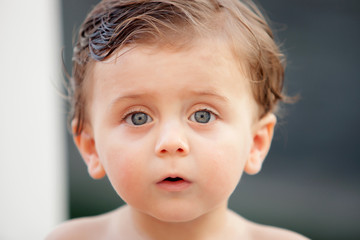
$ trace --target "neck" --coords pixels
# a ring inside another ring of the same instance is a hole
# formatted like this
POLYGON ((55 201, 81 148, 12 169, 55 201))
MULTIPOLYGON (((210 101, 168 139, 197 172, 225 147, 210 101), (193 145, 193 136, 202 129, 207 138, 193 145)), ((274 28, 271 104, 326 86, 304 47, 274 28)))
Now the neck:
POLYGON ((203 240, 204 239, 222 239, 218 236, 227 231, 224 231, 228 225, 227 218, 228 213, 226 204, 224 204, 193 220, 185 222, 165 222, 131 208, 132 218, 134 222, 134 225, 139 233, 142 237, 142 239, 151 240, 155 239, 158 240, 169 239, 170 235, 172 240, 185 239, 203 240))

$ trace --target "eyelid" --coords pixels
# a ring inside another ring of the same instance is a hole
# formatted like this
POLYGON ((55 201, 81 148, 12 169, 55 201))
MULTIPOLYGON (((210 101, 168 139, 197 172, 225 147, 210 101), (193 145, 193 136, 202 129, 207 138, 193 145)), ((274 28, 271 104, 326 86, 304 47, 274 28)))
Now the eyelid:
POLYGON ((217 119, 218 117, 219 119, 219 113, 211 107, 205 106, 200 106, 198 107, 194 107, 196 108, 192 111, 191 115, 195 113, 195 112, 202 111, 206 111, 211 113, 215 115, 217 119))

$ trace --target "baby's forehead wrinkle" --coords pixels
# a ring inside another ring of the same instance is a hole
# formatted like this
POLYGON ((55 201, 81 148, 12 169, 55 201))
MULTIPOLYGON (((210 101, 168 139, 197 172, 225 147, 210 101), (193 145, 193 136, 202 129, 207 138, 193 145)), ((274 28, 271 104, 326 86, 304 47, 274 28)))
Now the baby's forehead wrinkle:
MULTIPOLYGON (((138 93, 128 93, 122 94, 116 97, 112 100, 108 106, 109 110, 110 109, 114 106, 122 102, 127 101, 137 100, 141 99, 149 101, 153 100, 157 97, 155 92, 152 92, 148 91, 150 92, 138 93)), ((199 98, 202 97, 214 98, 225 103, 229 102, 229 101, 228 97, 220 93, 219 93, 215 90, 208 90, 202 89, 198 90, 194 89, 187 91, 183 92, 182 96, 178 96, 185 99, 197 97, 199 98)))
POLYGON ((190 93, 190 95, 199 96, 207 97, 216 98, 220 100, 225 102, 229 102, 229 98, 222 94, 221 94, 216 91, 212 90, 191 90, 190 93))
POLYGON ((109 109, 110 109, 115 105, 121 102, 129 100, 133 100, 147 98, 151 96, 151 94, 143 93, 139 94, 128 94, 120 95, 115 98, 111 101, 109 105, 109 109))

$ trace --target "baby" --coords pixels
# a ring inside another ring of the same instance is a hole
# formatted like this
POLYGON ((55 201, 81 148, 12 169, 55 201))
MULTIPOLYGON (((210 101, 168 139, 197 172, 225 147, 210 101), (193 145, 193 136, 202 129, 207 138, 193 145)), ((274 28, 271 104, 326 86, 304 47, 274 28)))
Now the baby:
POLYGON ((116 192, 128 204, 111 212, 98 216, 72 220, 61 225, 50 234, 47 239, 121 239, 184 240, 221 239, 308 239, 298 234, 284 229, 256 224, 245 219, 228 209, 228 200, 240 180, 242 173, 255 174, 259 172, 270 147, 276 122, 275 111, 277 102, 286 98, 282 93, 284 68, 282 55, 273 39, 272 33, 257 7, 251 1, 241 2, 235 0, 104 0, 95 7, 82 25, 74 51, 73 72, 71 80, 72 113, 71 120, 74 140, 86 164, 91 178, 98 179, 107 176, 116 192))

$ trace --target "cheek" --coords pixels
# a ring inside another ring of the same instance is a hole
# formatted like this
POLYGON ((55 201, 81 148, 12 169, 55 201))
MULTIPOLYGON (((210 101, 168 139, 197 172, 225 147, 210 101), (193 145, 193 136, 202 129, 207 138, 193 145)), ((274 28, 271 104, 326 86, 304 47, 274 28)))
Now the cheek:
POLYGON ((225 150, 220 150, 216 152, 211 156, 209 156, 210 162, 207 169, 209 172, 210 177, 209 180, 211 186, 217 187, 224 190, 224 191, 228 191, 226 185, 231 189, 236 187, 237 184, 241 177, 244 166, 245 159, 245 155, 241 156, 237 149, 226 148, 225 150))
POLYGON ((220 199, 224 196, 229 197, 236 187, 240 179, 246 162, 249 156, 250 148, 248 142, 243 139, 238 139, 238 138, 229 136, 228 138, 225 138, 212 144, 208 143, 203 148, 210 150, 203 153, 204 157, 201 162, 203 171, 203 176, 207 176, 205 186, 208 193, 213 196, 219 196, 220 199))
POLYGON ((142 180, 141 177, 145 176, 145 172, 146 168, 144 162, 147 158, 141 154, 145 151, 139 151, 132 146, 127 145, 125 144, 108 144, 104 146, 108 146, 103 150, 99 156, 104 167, 107 175, 113 187, 122 199, 127 202, 127 198, 136 198, 138 193, 142 191, 140 181, 142 180))

